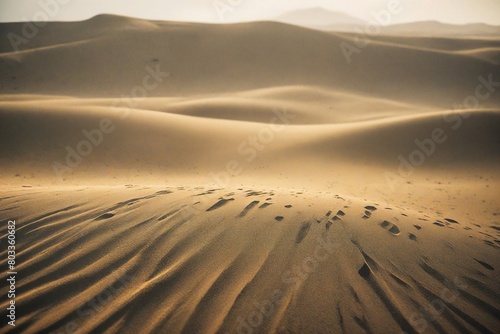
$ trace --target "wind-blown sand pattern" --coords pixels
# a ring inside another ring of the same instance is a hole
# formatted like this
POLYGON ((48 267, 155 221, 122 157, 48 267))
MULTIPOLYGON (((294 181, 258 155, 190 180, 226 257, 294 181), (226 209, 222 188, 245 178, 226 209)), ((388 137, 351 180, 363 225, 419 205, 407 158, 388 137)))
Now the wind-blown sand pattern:
MULTIPOLYGON (((500 326, 500 226, 499 219, 500 115, 499 38, 447 38, 380 36, 347 63, 339 44, 353 41, 351 34, 317 31, 279 23, 263 22, 228 25, 211 25, 147 21, 105 15, 79 23, 50 23, 17 53, 0 44, 0 221, 16 220, 18 277, 16 304, 18 308, 15 330, 2 322, 0 332, 47 333, 427 333, 497 333, 500 326), (107 129, 82 159, 68 158, 68 146, 75 151, 93 129, 107 129), (126 99, 136 87, 142 87, 147 74, 155 86, 141 99, 126 99), (399 156, 409 161, 416 150, 424 151, 422 165, 400 167, 399 156), (483 97, 479 106, 452 109, 477 93, 478 84, 483 97), (444 139, 429 144, 430 137, 444 139), (433 146, 421 148, 415 141, 433 146)), ((2 240, 0 266, 6 267, 7 251, 2 240)), ((2 284, 0 309, 7 308, 6 289, 2 284)), ((16 24, 2 24, 1 34, 16 28, 16 24)), ((5 240, 8 226, 1 224, 0 237, 5 240)), ((2 270, 0 280, 4 282, 8 275, 2 270)))

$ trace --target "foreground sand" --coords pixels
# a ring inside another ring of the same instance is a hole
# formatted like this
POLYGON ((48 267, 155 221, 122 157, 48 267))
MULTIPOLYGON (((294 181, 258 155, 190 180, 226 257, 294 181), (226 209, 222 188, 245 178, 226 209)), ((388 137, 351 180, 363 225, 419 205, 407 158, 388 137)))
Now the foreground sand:
POLYGON ((316 192, 278 188, 195 189, 188 187, 147 187, 130 185, 125 187, 94 188, 27 189, 2 192, 0 218, 16 217, 18 222, 18 257, 20 274, 18 303, 23 316, 18 321, 17 329, 27 332, 60 332, 73 327, 82 332, 158 333, 167 332, 246 333, 255 332, 330 333, 376 332, 469 332, 494 333, 498 327, 498 263, 491 263, 492 255, 498 252, 498 225, 492 225, 481 218, 463 216, 458 212, 437 213, 352 197, 344 197, 332 191, 316 192))
MULTIPOLYGON (((338 45, 354 40, 352 35, 322 32, 269 22, 222 26, 147 21, 101 16, 82 23, 51 23, 17 53, 0 43, 0 64, 3 77, 0 99, 0 266, 6 267, 6 221, 16 219, 18 264, 16 329, 1 323, 0 332, 49 333, 281 333, 497 333, 500 326, 500 224, 499 220, 500 148, 499 40, 490 36, 470 38, 377 37, 348 64, 338 45), (151 70, 159 68, 161 81, 142 98, 130 98, 151 70), (462 105, 476 94, 481 84, 479 106, 462 105)), ((8 24, 0 33, 18 29, 20 25, 8 24)), ((0 281, 6 281, 6 272, 0 272, 0 281)), ((0 308, 8 307, 2 296, 0 308)), ((2 283, 0 296, 7 295, 2 283)))

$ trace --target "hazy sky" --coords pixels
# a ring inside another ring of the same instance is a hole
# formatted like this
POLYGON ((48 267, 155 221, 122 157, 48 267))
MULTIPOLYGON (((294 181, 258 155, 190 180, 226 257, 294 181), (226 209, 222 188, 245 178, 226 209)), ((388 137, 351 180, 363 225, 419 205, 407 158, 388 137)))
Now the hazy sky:
POLYGON ((424 20, 435 20, 451 23, 464 23, 479 22, 500 25, 500 0, 348 0, 195 0, 0 0, 0 21, 7 22, 12 21, 43 20, 47 17, 53 21, 83 20, 102 13, 107 13, 153 19, 212 22, 216 23, 271 19, 285 12, 296 9, 319 6, 327 9, 344 12, 356 17, 367 20, 371 18, 371 12, 384 9, 390 1, 399 1, 403 9, 401 13, 394 18, 394 22, 404 22, 424 20), (223 20, 217 12, 216 3, 224 11, 223 20))

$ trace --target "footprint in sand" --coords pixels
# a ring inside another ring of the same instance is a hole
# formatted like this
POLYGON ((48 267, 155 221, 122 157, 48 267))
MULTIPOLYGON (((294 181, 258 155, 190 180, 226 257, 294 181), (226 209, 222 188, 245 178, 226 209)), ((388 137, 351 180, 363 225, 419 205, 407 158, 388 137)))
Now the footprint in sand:
POLYGON ((417 230, 421 230, 422 228, 422 227, 418 225, 414 225, 414 226, 417 230))
POLYGON ((339 216, 345 216, 345 212, 341 210, 339 210, 336 215, 339 216))
POLYGON ((161 190, 163 191, 159 191, 154 194, 158 195, 165 195, 173 193, 172 191, 168 190, 161 190))
POLYGON ((332 214, 332 212, 330 209, 326 214, 325 216, 328 217, 332 214))
POLYGON ((215 204, 205 211, 212 211, 221 207, 225 205, 226 204, 230 201, 234 201, 234 198, 231 198, 227 199, 221 199, 215 204))
POLYGON ((415 241, 417 241, 417 239, 416 235, 415 235, 411 233, 409 233, 409 235, 408 235, 410 240, 415 241))
POLYGON ((281 221, 285 218, 282 216, 277 216, 276 215, 275 220, 280 221, 281 221))
POLYGON ((285 208, 292 208, 292 205, 285 205, 285 208))
POLYGON ((329 230, 333 223, 330 221, 328 221, 325 226, 326 229, 329 230))
POLYGON ((391 234, 395 235, 399 235, 400 233, 400 232, 399 228, 395 225, 387 221, 384 221, 379 225, 383 228, 390 232, 391 234))
POLYGON ((258 202, 260 201, 253 201, 247 205, 239 215, 239 217, 243 217, 253 208, 260 203, 258 202))
POLYGON ((248 189, 246 197, 259 196, 265 195, 266 193, 264 192, 249 190, 248 189))
POLYGON ((372 206, 365 206, 364 208, 369 211, 376 211, 377 209, 376 207, 372 206))
POLYGON ((371 216, 371 212, 369 211, 365 211, 364 216, 361 218, 365 219, 369 219, 371 216))
POLYGON ((482 240, 484 243, 490 246, 497 248, 499 248, 496 244, 489 240, 482 240))
POLYGON ((446 220, 447 222, 455 224, 459 224, 460 223, 455 220, 449 218, 445 218, 445 222, 446 220))
POLYGON ((258 207, 260 208, 258 209, 263 209, 273 204, 274 203, 264 203, 258 207))
POLYGON ((309 232, 311 224, 309 221, 308 223, 304 223, 300 229, 299 230, 296 239, 296 243, 301 243, 307 235, 309 232))

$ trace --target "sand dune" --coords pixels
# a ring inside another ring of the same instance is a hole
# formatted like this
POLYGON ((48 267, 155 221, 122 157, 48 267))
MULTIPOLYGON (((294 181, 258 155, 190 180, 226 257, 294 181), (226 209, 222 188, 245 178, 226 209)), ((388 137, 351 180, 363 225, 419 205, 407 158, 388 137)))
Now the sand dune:
MULTIPOLYGON (((148 92, 148 96, 176 96, 241 91, 280 86, 298 85, 315 86, 417 104, 424 102, 446 108, 475 91, 478 76, 497 72, 497 65, 467 54, 432 50, 417 47, 374 40, 370 45, 352 56, 353 61, 349 64, 340 46, 343 42, 354 45, 354 36, 331 34, 272 22, 236 24, 229 26, 156 23, 156 29, 145 29, 128 24, 129 19, 123 19, 120 25, 110 32, 63 44, 50 42, 60 39, 59 35, 66 34, 64 29, 54 32, 44 46, 17 53, 7 52, 0 55, 0 65, 6 79, 0 90, 4 94, 20 93, 98 97, 129 95, 133 86, 142 84, 148 66, 168 75, 154 91, 148 92), (373 85, 372 82, 383 82, 391 84, 373 85), (83 67, 86 71, 74 71, 83 67), (43 79, 50 77, 50 83, 43 79), (233 79, 231 86, 226 83, 233 79), (426 64, 418 67, 414 64, 426 64)), ((80 24, 81 29, 92 25, 102 17, 80 24)), ((496 94, 490 101, 499 102, 496 94)))
MULTIPOLYGON (((347 63, 340 44, 354 42, 355 35, 312 30, 274 22, 216 25, 147 21, 104 15, 84 22, 47 24, 38 36, 15 52, 7 42, 6 33, 22 29, 22 23, 2 24, 0 37, 0 220, 16 220, 18 272, 17 292, 18 317, 13 332, 34 333, 446 333, 497 333, 499 326, 499 221, 500 113, 498 39, 485 35, 470 37, 376 36, 347 63), (142 90, 144 97, 131 97, 142 90)), ((6 267, 7 249, 1 248, 0 265, 6 267)), ((0 226, 1 240, 7 236, 7 225, 0 226)), ((7 308, 6 299, 0 299, 0 307, 7 308)), ((0 286, 0 295, 6 295, 5 285, 0 286)), ((11 330, 3 323, 0 332, 11 330)))
MULTIPOLYGON (((416 149, 434 151, 440 153, 430 155, 419 169, 424 170, 438 166, 450 170, 472 165, 481 170, 494 170, 500 162, 498 154, 500 111, 472 111, 462 114, 447 110, 440 112, 424 111, 418 116, 400 111, 391 115, 389 108, 384 111, 390 116, 377 115, 377 111, 337 112, 337 108, 313 111, 296 104, 295 109, 272 109, 277 102, 254 103, 235 99, 224 105, 224 99, 215 104, 205 100, 198 102, 175 102, 169 104, 158 98, 141 102, 153 109, 126 109, 107 106, 108 100, 90 100, 90 107, 72 99, 38 101, 6 102, 0 103, 3 122, 0 126, 5 152, 0 159, 6 180, 16 180, 15 174, 36 178, 38 185, 58 183, 59 179, 53 168, 53 162, 73 166, 66 161, 76 161, 80 142, 96 140, 88 157, 80 154, 82 162, 63 177, 88 180, 96 177, 94 171, 102 167, 109 171, 120 182, 133 179, 137 183, 143 176, 140 171, 151 173, 160 181, 170 173, 203 175, 225 169, 225 163, 236 158, 243 161, 253 158, 276 171, 282 170, 282 163, 289 164, 288 159, 273 159, 273 156, 289 156, 306 157, 324 162, 314 165, 314 175, 326 175, 332 165, 348 165, 355 162, 392 169, 398 166, 398 156, 403 155, 407 158, 416 149), (103 119, 109 119, 111 132, 98 135, 94 134, 103 119), (251 145, 248 138, 257 136, 266 129, 259 146, 251 145), (438 142, 429 143, 435 129, 441 129, 438 142), (325 113, 335 111, 335 116, 328 121, 325 113), (292 116, 284 121, 277 118, 279 114, 292 116), (269 123, 276 119, 276 131, 269 123), (264 145, 264 150, 251 149, 264 145)), ((250 161, 244 175, 259 175, 261 166, 250 161)), ((301 170, 292 170, 284 175, 297 179, 304 176, 301 170)), ((102 174, 105 180, 111 175, 102 174)))

